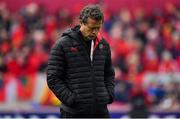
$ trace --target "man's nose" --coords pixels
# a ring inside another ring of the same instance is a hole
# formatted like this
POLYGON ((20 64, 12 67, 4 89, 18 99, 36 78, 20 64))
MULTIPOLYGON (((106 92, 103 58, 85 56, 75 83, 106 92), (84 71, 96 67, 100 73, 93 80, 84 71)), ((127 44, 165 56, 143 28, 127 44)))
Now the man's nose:
POLYGON ((92 34, 97 34, 98 30, 99 29, 93 29, 92 32, 92 34))

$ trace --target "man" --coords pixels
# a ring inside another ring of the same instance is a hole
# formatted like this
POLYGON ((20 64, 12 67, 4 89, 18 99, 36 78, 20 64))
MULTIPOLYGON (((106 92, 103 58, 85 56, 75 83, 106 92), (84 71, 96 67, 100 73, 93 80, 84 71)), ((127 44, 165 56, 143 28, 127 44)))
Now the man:
POLYGON ((98 37, 98 33, 104 21, 103 14, 98 6, 94 5, 89 5, 82 9, 79 19, 80 19, 80 25, 66 31, 61 37, 54 45, 52 49, 49 57, 47 75, 47 82, 49 87, 57 97, 62 103, 60 109, 61 107, 61 117, 63 118, 95 117, 108 118, 109 114, 107 108, 107 104, 112 103, 114 95, 114 70, 111 63, 111 55, 110 48, 107 42, 102 38, 98 37))

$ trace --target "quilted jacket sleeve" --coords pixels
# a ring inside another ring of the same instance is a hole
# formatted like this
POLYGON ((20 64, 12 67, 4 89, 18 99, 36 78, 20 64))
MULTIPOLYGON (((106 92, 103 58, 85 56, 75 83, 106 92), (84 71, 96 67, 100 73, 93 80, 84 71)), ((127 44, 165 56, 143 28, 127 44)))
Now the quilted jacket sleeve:
POLYGON ((51 50, 48 61, 47 76, 47 82, 48 86, 51 90, 56 96, 60 101, 66 105, 71 106, 74 102, 75 98, 75 94, 70 90, 66 84, 66 80, 65 78, 66 72, 65 67, 66 69, 66 63, 65 56, 62 44, 63 39, 60 39, 54 44, 51 50))

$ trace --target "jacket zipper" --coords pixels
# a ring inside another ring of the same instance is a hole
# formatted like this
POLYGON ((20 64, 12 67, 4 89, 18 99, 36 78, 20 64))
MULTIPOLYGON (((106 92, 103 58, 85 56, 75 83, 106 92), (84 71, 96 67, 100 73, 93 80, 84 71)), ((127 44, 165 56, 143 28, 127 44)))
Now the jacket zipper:
POLYGON ((91 66, 92 80, 92 84, 93 88, 92 86, 93 94, 93 102, 92 109, 92 113, 96 113, 95 112, 96 98, 96 92, 95 94, 96 90, 95 83, 94 75, 94 71, 93 60, 91 62, 91 66))
MULTIPOLYGON (((91 70, 92 77, 91 75, 92 79, 92 83, 93 87, 92 85, 93 91, 93 102, 92 109, 92 113, 95 113, 96 109, 95 111, 96 107, 96 92, 95 94, 96 90, 95 84, 94 73, 94 67, 93 60, 93 58, 91 62, 91 58, 89 57, 88 57, 88 60, 90 64, 91 70)), ((87 46, 84 42, 80 40, 81 44, 82 42, 82 47, 84 47, 86 51, 87 54, 89 54, 87 51, 88 47, 87 46)), ((94 58, 94 55, 100 42, 99 42, 97 46, 94 50, 93 56, 94 58)))
MULTIPOLYGON (((93 59, 91 62, 91 59, 88 54, 89 54, 87 50, 88 48, 88 47, 84 42, 80 40, 81 44, 82 42, 82 47, 84 47, 84 49, 85 49, 87 54, 85 55, 88 55, 88 60, 90 64, 91 70, 92 77, 91 75, 92 79, 93 89, 93 106, 92 111, 94 111, 96 98, 95 95, 95 83, 94 76, 94 72, 93 59)), ((96 49, 95 47, 94 51, 93 55, 94 55, 96 49)), ((93 57, 94 57, 95 56, 93 56, 93 57)))

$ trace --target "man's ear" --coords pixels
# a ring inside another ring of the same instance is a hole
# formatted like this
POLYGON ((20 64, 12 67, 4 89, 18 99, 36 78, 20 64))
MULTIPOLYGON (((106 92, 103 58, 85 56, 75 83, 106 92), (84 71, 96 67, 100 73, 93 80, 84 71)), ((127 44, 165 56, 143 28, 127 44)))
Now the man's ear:
POLYGON ((84 25, 83 24, 82 20, 80 20, 79 23, 80 26, 84 25))
POLYGON ((83 22, 80 22, 79 26, 80 24, 80 28, 81 27, 85 25, 83 22))
POLYGON ((82 25, 83 24, 82 19, 79 19, 80 25, 82 25))

